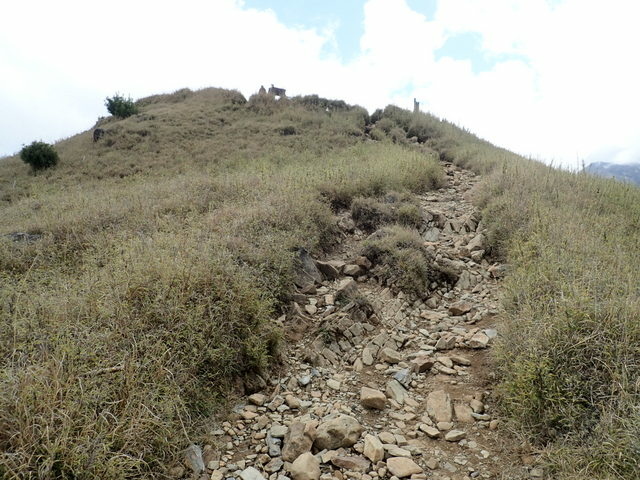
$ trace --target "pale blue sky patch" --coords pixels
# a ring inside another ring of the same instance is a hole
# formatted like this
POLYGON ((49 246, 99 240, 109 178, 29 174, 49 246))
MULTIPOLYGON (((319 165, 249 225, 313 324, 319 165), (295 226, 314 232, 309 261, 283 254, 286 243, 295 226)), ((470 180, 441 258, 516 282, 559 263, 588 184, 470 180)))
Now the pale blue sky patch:
POLYGON ((430 21, 434 19, 438 4, 437 0, 408 0, 406 2, 411 9, 423 15, 430 21))
POLYGON ((500 54, 492 54, 482 48, 482 35, 477 32, 466 32, 464 33, 454 34, 449 36, 441 48, 435 50, 434 55, 436 61, 446 57, 456 60, 466 60, 470 62, 474 73, 486 72, 492 70, 497 64, 511 60, 519 60, 528 63, 527 58, 521 55, 504 53, 500 54))
POLYGON ((335 44, 326 46, 329 48, 335 48, 338 56, 344 61, 349 61, 355 58, 360 52, 359 42, 364 30, 364 20, 363 9, 364 1, 326 0, 311 0, 290 2, 290 0, 244 0, 245 7, 263 10, 270 9, 275 13, 279 21, 289 28, 313 28, 320 32, 332 30, 335 37, 335 44))

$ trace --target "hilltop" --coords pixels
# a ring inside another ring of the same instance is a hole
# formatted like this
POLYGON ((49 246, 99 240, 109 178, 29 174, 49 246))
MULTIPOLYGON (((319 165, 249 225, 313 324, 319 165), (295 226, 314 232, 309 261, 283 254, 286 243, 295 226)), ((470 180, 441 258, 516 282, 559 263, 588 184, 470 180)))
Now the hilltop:
POLYGON ((295 453, 312 463, 307 452, 338 413, 357 417, 345 445, 327 442, 321 471, 338 475, 362 468, 384 478, 401 466, 426 472, 433 478, 540 478, 636 478, 639 467, 640 304, 638 300, 640 195, 635 187, 581 174, 556 170, 500 149, 438 118, 389 106, 370 115, 362 108, 312 95, 278 100, 266 94, 243 98, 237 91, 209 88, 138 99, 139 113, 126 119, 102 118, 94 125, 106 134, 94 143, 92 129, 58 143, 59 166, 33 175, 16 156, 0 164, 0 201, 4 220, 0 226, 0 358, 0 472, 3 477, 84 478, 175 478, 205 468, 210 479, 253 468, 275 479, 295 453), (371 402, 385 402, 379 413, 361 410, 361 387, 371 388, 371 402))

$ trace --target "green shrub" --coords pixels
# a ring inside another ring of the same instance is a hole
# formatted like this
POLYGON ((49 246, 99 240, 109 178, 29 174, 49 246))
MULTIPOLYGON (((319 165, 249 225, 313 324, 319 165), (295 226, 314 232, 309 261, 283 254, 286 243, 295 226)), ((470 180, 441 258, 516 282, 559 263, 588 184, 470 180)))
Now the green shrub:
POLYGON ((34 141, 31 145, 23 147, 20 153, 20 156, 23 161, 31 166, 33 170, 43 170, 55 166, 59 160, 58 154, 52 145, 42 142, 34 141))
POLYGON ((114 116, 121 118, 126 118, 139 112, 138 111, 136 106, 131 98, 127 98, 117 93, 112 97, 107 97, 105 100, 105 105, 110 113, 114 116))

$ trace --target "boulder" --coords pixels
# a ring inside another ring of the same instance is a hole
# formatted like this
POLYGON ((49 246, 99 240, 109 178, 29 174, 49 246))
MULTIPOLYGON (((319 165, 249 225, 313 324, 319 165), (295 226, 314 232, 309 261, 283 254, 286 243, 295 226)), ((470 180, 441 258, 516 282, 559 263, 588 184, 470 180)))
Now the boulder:
POLYGON ((348 300, 356 296, 358 292, 358 288, 357 284, 353 278, 349 277, 342 280, 338 284, 335 296, 335 299, 339 301, 342 300, 348 300))
POLYGON ((356 443, 363 432, 363 428, 355 418, 347 415, 340 415, 322 423, 318 426, 314 446, 319 450, 328 449, 330 450, 342 447, 350 447, 356 443))
POLYGON ((393 379, 387 383, 386 388, 386 396, 401 405, 404 404, 405 398, 408 395, 406 390, 397 380, 393 379))
POLYGON ((313 437, 315 432, 313 428, 307 428, 304 423, 294 421, 291 424, 287 433, 284 438, 284 444, 282 450, 282 457, 284 461, 292 462, 302 454, 310 451, 313 444, 314 439, 313 437))
POLYGON ((316 283, 320 283, 324 278, 316 266, 315 262, 306 249, 302 248, 299 248, 297 253, 296 274, 294 282, 300 289, 307 289, 316 283))
POLYGON ((309 452, 306 452, 296 458, 289 468, 289 472, 293 480, 318 480, 320 477, 320 462, 314 455, 309 452))
POLYGON ((485 249, 486 245, 486 237, 482 234, 478 234, 466 245, 467 249, 471 252, 485 249))
POLYGON ((362 274, 363 273, 363 269, 358 265, 353 264, 349 264, 344 266, 343 272, 344 274, 352 277, 356 277, 362 274))
POLYGON ((403 360, 403 356, 398 352, 390 348, 384 348, 380 351, 379 356, 380 360, 390 364, 397 364, 403 360))
POLYGON ((469 312, 473 307, 472 303, 462 300, 449 306, 449 313, 455 316, 459 316, 469 312))
POLYGON ((360 397, 360 401, 362 405, 366 408, 373 409, 377 409, 381 410, 385 408, 387 400, 385 394, 378 390, 366 387, 362 387, 360 397))
POLYGON ((427 397, 427 402, 426 409, 429 416, 436 422, 452 422, 452 406, 450 397, 444 390, 438 390, 429 393, 427 397))
POLYGON ((414 474, 418 474, 423 473, 423 469, 417 465, 414 461, 409 458, 399 457, 393 457, 388 459, 386 463, 388 469, 391 474, 399 478, 405 478, 410 476, 414 474))
POLYGON ((375 464, 379 461, 383 460, 384 456, 384 450, 383 446, 381 442, 377 437, 373 435, 367 434, 364 439, 364 455, 375 464))
POLYGON ((339 278, 341 272, 335 265, 330 262, 316 261, 316 265, 317 269, 321 272, 324 277, 329 280, 334 280, 339 278))
POLYGON ((205 466, 203 458, 203 453, 201 447, 192 443, 185 451, 185 464, 193 470, 194 474, 199 474, 205 470, 205 466))
POLYGON ((487 347, 490 339, 485 333, 481 332, 477 332, 468 342, 469 347, 476 349, 482 349, 487 347))

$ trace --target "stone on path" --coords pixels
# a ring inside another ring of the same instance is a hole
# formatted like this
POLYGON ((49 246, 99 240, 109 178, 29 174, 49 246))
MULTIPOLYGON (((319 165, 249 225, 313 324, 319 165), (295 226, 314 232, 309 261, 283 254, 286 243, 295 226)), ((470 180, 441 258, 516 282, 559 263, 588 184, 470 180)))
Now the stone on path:
POLYGON ((318 480, 320 477, 320 462, 310 451, 299 456, 292 464, 289 471, 293 480, 318 480))
POLYGON ((185 463, 192 469, 194 473, 199 474, 205 470, 205 466, 203 458, 203 453, 201 447, 192 443, 185 451, 185 463))
POLYGON ((360 456, 351 456, 340 455, 334 456, 331 460, 331 462, 334 466, 345 469, 351 471, 355 471, 364 473, 368 471, 370 467, 370 462, 366 459, 360 456))
POLYGON ((386 463, 388 469, 391 474, 399 478, 403 478, 408 477, 414 474, 419 474, 423 472, 423 469, 417 465, 414 461, 408 458, 400 457, 394 457, 388 459, 386 463))
POLYGON ((450 358, 454 364, 464 366, 469 366, 471 365, 471 361, 467 358, 461 355, 450 355, 450 358))
POLYGON ((480 414, 484 413, 485 407, 482 401, 475 399, 473 399, 470 404, 470 406, 474 412, 480 414))
POLYGON ((284 445, 282 449, 282 457, 284 461, 292 462, 303 453, 310 451, 314 440, 314 428, 308 428, 304 423, 298 422, 292 422, 284 439, 284 445))
POLYGON ((396 380, 392 379, 387 383, 386 388, 386 395, 391 399, 401 405, 404 404, 405 398, 408 394, 405 388, 396 380))
POLYGON ((384 449, 382 444, 380 440, 375 435, 367 434, 364 439, 364 455, 375 464, 379 461, 383 460, 384 456, 384 449))
POLYGON ((356 277, 363 273, 363 272, 362 268, 358 265, 352 264, 348 264, 343 268, 343 272, 344 274, 352 277, 356 277))
POLYGON ((314 444, 318 450, 329 449, 336 449, 342 447, 350 447, 358 441, 363 430, 363 428, 355 418, 347 415, 340 415, 322 423, 317 427, 316 436, 314 444))
POLYGON ((464 431, 458 430, 451 430, 445 434, 445 440, 451 442, 456 442, 466 437, 466 433, 464 431))
POLYGON ((336 292, 335 296, 336 300, 348 299, 356 295, 358 291, 358 287, 357 284, 353 278, 349 277, 344 279, 339 282, 336 292))
POLYGON ((436 350, 450 350, 455 348, 456 343, 456 339, 454 335, 446 334, 440 337, 435 346, 436 350))
POLYGON ((281 457, 277 457, 275 458, 274 458, 264 466, 264 470, 269 473, 273 473, 277 472, 281 470, 284 464, 284 462, 281 457))
POLYGON ((393 379, 397 380, 400 384, 406 388, 409 388, 412 380, 412 376, 409 370, 410 369, 403 369, 398 371, 393 375, 393 379))
POLYGON ((339 391, 340 391, 341 385, 342 384, 338 381, 334 379, 330 379, 326 381, 327 387, 328 387, 334 390, 339 391))
POLYGON ((316 265, 318 269, 327 279, 332 280, 339 278, 340 272, 338 268, 330 262, 316 261, 316 265))
POLYGON ((427 403, 426 408, 427 412, 432 419, 437 422, 452 422, 452 406, 450 397, 445 391, 441 390, 430 392, 427 398, 427 403))
POLYGON ((486 244, 486 239, 484 235, 482 234, 478 234, 467 244, 467 248, 470 252, 478 250, 482 250, 485 248, 486 244))
POLYGON ((474 419, 472 415, 473 411, 471 407, 466 404, 458 403, 454 405, 454 409, 455 415, 457 420, 464 423, 473 423, 474 419))
POLYGON ((417 373, 423 373, 428 371, 432 368, 435 363, 433 357, 426 355, 419 355, 410 362, 412 366, 413 371, 417 373))
POLYGON ((441 431, 436 428, 432 426, 425 424, 423 424, 418 428, 422 431, 429 437, 435 439, 435 438, 439 438, 441 435, 441 431))
POLYGON ((471 348, 478 349, 486 348, 488 344, 490 339, 485 333, 481 332, 477 332, 468 342, 468 344, 471 348))
POLYGON ((288 427, 283 425, 274 425, 270 428, 269 433, 269 435, 274 438, 283 438, 286 434, 288 430, 288 427))
POLYGON ((403 356, 398 352, 390 348, 385 348, 380 351, 379 357, 381 361, 391 364, 397 364, 403 360, 403 356))
POLYGON ((362 387, 360 397, 360 401, 363 406, 367 408, 373 409, 377 409, 381 410, 385 408, 387 399, 384 393, 378 390, 367 387, 362 387))
POLYGON ((396 457, 412 458, 411 457, 411 452, 398 446, 399 445, 387 445, 382 447, 388 452, 389 456, 396 457))
POLYGON ((252 404, 258 406, 262 406, 266 403, 267 399, 267 396, 263 394, 259 393, 254 393, 256 394, 253 394, 248 397, 248 401, 252 404))
POLYGON ((370 349, 366 346, 363 350, 362 355, 362 361, 364 365, 369 366, 373 365, 374 361, 374 359, 370 349))
POLYGON ((455 316, 459 316, 469 312, 472 308, 472 306, 469 302, 465 301, 459 301, 449 306, 449 313, 455 316))
POLYGON ((257 470, 253 467, 248 467, 240 473, 240 478, 243 480, 265 480, 264 476, 257 470))

